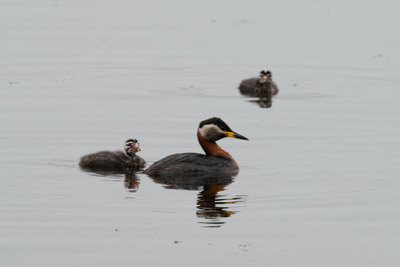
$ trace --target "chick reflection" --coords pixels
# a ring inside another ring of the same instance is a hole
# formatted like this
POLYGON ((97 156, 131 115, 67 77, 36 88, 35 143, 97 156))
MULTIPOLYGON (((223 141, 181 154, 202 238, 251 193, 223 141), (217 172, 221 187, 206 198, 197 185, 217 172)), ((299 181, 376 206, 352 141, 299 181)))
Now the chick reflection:
POLYGON ((126 189, 130 192, 136 192, 139 188, 140 183, 140 179, 138 175, 136 175, 136 172, 132 172, 128 173, 125 173, 124 185, 126 189))
POLYGON ((238 175, 238 171, 226 173, 197 175, 189 176, 168 176, 170 177, 150 175, 149 177, 155 182, 163 184, 165 188, 170 189, 197 190, 201 190, 198 194, 196 205, 197 209, 196 214, 198 218, 202 218, 207 220, 200 222, 206 227, 221 227, 225 222, 220 219, 229 217, 237 212, 229 209, 236 203, 242 202, 242 196, 230 197, 226 195, 220 195, 219 192, 224 191, 226 186, 230 184, 234 181, 234 176, 238 175))
POLYGON ((261 98, 257 100, 249 100, 249 102, 258 104, 260 108, 268 108, 272 107, 272 99, 266 98, 261 98))
POLYGON ((123 171, 109 171, 99 170, 95 169, 95 170, 87 168, 80 168, 84 171, 92 174, 96 176, 107 177, 114 179, 118 179, 119 181, 124 175, 124 187, 130 192, 136 192, 139 188, 140 183, 140 179, 136 171, 129 170, 123 171))

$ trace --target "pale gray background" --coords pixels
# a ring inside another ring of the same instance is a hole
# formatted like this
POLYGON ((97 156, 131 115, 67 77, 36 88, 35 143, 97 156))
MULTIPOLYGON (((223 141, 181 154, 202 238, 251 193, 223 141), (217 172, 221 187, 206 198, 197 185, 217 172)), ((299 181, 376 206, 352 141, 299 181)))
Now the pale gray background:
POLYGON ((62 0, 56 1, 0 1, 0 266, 185 266, 389 266, 398 266, 400 261, 399 100, 400 66, 399 1, 293 1, 151 1, 62 0), (219 143, 236 158, 242 170, 234 182, 219 193, 220 205, 233 213, 230 217, 214 219, 196 217, 197 191, 167 189, 140 173, 138 190, 125 189, 123 176, 97 176, 81 171, 76 165, 81 155, 105 149, 120 149, 127 138, 139 138, 142 148, 140 154, 149 164, 169 154, 181 152, 202 152, 195 135, 198 122, 213 116, 220 116, 236 131, 248 137, 250 141, 227 139, 219 143), (242 79, 254 76, 263 68, 270 69, 281 90, 270 109, 262 109, 239 94, 237 87, 242 79))

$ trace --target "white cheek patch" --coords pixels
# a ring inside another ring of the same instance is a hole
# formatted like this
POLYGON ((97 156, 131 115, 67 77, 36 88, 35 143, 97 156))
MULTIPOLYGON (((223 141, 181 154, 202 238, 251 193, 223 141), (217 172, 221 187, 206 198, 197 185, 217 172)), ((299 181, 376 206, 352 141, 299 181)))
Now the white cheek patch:
POLYGON ((130 142, 128 143, 126 143, 124 147, 124 150, 127 151, 133 151, 132 144, 134 143, 130 142))
POLYGON ((207 139, 210 140, 212 136, 215 136, 220 134, 224 134, 224 132, 217 126, 213 124, 207 124, 209 125, 205 125, 200 128, 199 129, 200 134, 207 139))

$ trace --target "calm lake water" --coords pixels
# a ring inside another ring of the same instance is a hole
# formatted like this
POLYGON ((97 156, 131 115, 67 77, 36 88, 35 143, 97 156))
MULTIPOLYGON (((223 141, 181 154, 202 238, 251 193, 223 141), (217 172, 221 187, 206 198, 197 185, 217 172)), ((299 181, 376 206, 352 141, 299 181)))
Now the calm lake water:
POLYGON ((0 84, 0 265, 5 266, 105 266, 130 264, 154 266, 244 266, 398 266, 400 239, 400 110, 399 105, 400 37, 398 33, 400 1, 337 1, 330 3, 315 1, 222 1, 218 2, 178 1, 30 1, 1 1, 0 84), (77 163, 82 155, 103 150, 121 150, 126 139, 137 137, 143 150, 138 154, 147 161, 147 166, 167 155, 183 152, 202 152, 195 135, 199 122, 214 116, 220 117, 234 130, 250 140, 224 139, 218 143, 235 158, 241 169, 236 177, 200 184, 182 181, 156 181, 141 173, 122 175, 100 175, 81 171, 77 163), (260 69, 270 69, 280 89, 270 108, 262 108, 252 99, 240 95, 237 88, 241 80, 258 75, 260 69))

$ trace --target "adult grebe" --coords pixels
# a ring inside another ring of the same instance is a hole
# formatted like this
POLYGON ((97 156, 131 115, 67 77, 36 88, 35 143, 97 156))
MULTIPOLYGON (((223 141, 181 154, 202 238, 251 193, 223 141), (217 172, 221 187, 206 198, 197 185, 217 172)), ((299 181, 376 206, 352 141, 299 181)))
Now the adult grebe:
POLYGON ((259 78, 258 77, 243 80, 240 84, 239 87, 241 94, 251 96, 258 97, 266 99, 270 99, 274 95, 276 95, 279 91, 278 87, 272 79, 272 72, 268 70, 269 71, 261 70, 259 78))
POLYGON ((117 171, 134 170, 138 170, 142 169, 145 165, 145 161, 140 157, 136 155, 136 152, 140 151, 139 142, 135 139, 128 139, 125 143, 124 147, 124 151, 114 151, 116 152, 108 151, 103 151, 83 156, 80 160, 79 165, 81 168, 92 171, 108 171, 112 172, 117 171))
POLYGON ((170 155, 154 163, 144 172, 150 176, 175 176, 189 175, 200 176, 205 174, 232 171, 237 171, 239 168, 236 162, 231 155, 216 144, 216 141, 226 137, 231 137, 245 140, 249 140, 247 138, 231 130, 231 128, 223 121, 219 118, 214 117, 200 122, 197 132, 198 141, 206 154, 192 153, 183 153, 170 155))

